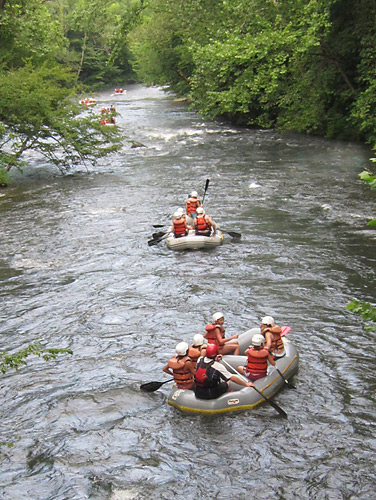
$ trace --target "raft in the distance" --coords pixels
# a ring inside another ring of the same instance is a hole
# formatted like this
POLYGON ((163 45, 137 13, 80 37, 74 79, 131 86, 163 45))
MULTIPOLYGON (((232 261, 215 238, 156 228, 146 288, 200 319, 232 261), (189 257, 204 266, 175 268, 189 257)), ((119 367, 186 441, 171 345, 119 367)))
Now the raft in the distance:
POLYGON ((217 229, 215 234, 209 236, 204 236, 196 235, 194 230, 190 230, 187 236, 176 238, 173 233, 168 234, 166 238, 166 243, 168 248, 174 250, 198 249, 216 247, 223 243, 223 235, 221 231, 217 229))
MULTIPOLYGON (((262 396, 252 388, 240 386, 230 380, 230 391, 216 399, 210 400, 199 399, 195 397, 194 391, 175 388, 172 389, 168 397, 168 404, 175 407, 184 412, 195 413, 213 414, 253 409, 260 404, 265 402, 263 395, 270 399, 286 384, 275 368, 271 366, 269 368, 269 374, 265 377, 254 382, 255 386, 262 393, 262 396)), ((276 365, 286 380, 292 377, 298 369, 298 362, 299 358, 298 353, 294 345, 285 337, 282 338, 285 346, 286 355, 282 358, 276 361, 276 365)), ((260 332, 259 328, 253 328, 239 336, 239 340, 240 352, 244 352, 250 344, 253 335, 260 332)), ((225 355, 224 360, 235 369, 239 366, 246 366, 247 356, 239 356, 225 355)))

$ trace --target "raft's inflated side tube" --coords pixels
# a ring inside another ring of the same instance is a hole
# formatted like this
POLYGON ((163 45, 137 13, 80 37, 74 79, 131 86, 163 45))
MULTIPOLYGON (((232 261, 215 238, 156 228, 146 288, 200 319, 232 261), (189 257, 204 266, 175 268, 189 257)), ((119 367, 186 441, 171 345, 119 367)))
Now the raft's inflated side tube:
MULTIPOLYGON (((184 412, 212 414, 251 409, 266 401, 253 389, 241 386, 230 381, 230 391, 214 400, 204 400, 196 398, 192 390, 182 390, 175 387, 171 391, 168 397, 168 403, 184 412)), ((283 340, 286 352, 286 356, 276 361, 276 365, 287 380, 298 371, 298 362, 299 358, 298 353, 295 347, 285 336, 283 340)), ((276 370, 271 365, 269 368, 269 374, 265 377, 256 381, 255 385, 262 394, 269 398, 276 394, 285 384, 285 383, 276 370)), ((243 352, 250 345, 252 336, 260 331, 258 328, 254 328, 239 336, 240 351, 243 352)), ((237 356, 225 355, 226 362, 235 368, 246 365, 247 360, 247 356, 237 356)))
POLYGON ((211 237, 196 235, 194 230, 190 230, 187 236, 177 238, 171 233, 167 236, 166 241, 167 247, 174 250, 197 249, 215 247, 219 246, 223 241, 223 235, 221 231, 217 230, 215 235, 209 236, 211 237))

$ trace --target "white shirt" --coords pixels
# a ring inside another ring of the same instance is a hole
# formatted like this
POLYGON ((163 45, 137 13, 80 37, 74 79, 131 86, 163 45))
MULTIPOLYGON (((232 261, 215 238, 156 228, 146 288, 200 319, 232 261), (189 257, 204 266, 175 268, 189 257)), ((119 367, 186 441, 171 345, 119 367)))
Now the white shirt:
MULTIPOLYGON (((216 361, 213 362, 211 366, 215 369, 219 371, 226 379, 227 380, 229 380, 234 374, 228 371, 225 367, 225 366, 220 363, 216 361)), ((209 363, 214 360, 205 356, 204 358, 204 362, 207 363, 209 363)), ((198 364, 199 360, 203 358, 201 357, 197 360, 197 364, 198 364)))

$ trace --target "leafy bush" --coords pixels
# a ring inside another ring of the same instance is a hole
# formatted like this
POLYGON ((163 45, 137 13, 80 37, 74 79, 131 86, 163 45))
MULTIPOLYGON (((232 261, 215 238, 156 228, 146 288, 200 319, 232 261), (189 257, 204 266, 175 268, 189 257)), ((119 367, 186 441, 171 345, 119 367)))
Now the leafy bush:
POLYGON ((4 374, 8 370, 12 368, 17 369, 22 365, 26 365, 26 358, 33 354, 38 356, 42 356, 45 361, 48 361, 56 358, 58 354, 73 354, 72 350, 63 348, 53 348, 41 349, 41 344, 38 342, 30 345, 27 348, 20 350, 14 354, 9 354, 6 352, 0 352, 0 371, 4 374))
POLYGON ((362 315, 365 322, 364 328, 366 332, 376 331, 376 326, 368 323, 372 322, 376 324, 376 307, 371 304, 367 302, 360 301, 354 298, 353 301, 347 305, 347 310, 348 310, 358 315, 362 315))
POLYGON ((6 169, 2 167, 0 167, 0 187, 6 187, 8 184, 8 177, 6 169))

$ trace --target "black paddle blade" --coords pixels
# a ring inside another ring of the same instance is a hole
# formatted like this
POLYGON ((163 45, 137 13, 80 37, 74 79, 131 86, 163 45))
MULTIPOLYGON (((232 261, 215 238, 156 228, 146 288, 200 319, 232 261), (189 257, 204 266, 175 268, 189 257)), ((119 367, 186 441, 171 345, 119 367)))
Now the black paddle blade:
POLYGON ((239 239, 241 238, 241 234, 237 232, 232 231, 228 231, 222 230, 224 232, 229 235, 233 238, 237 238, 239 239))
POLYGON ((265 401, 273 407, 282 417, 287 419, 288 417, 285 411, 281 408, 275 403, 262 394, 256 387, 252 387, 265 399, 265 401))
POLYGON ((208 188, 210 180, 209 177, 206 181, 204 192, 206 192, 208 188))
POLYGON ((163 232, 160 231, 160 232, 153 233, 152 236, 153 239, 158 239, 162 237, 167 233, 163 232))
POLYGON ((151 246, 155 245, 162 241, 163 238, 159 238, 161 239, 154 239, 148 240, 148 245, 151 246))
POLYGON ((153 392, 160 388, 162 385, 175 379, 171 379, 163 382, 157 382, 155 381, 144 384, 141 385, 140 388, 142 391, 147 392, 153 392))
POLYGON ((157 228, 161 228, 165 226, 162 224, 153 224, 152 227, 157 228))

